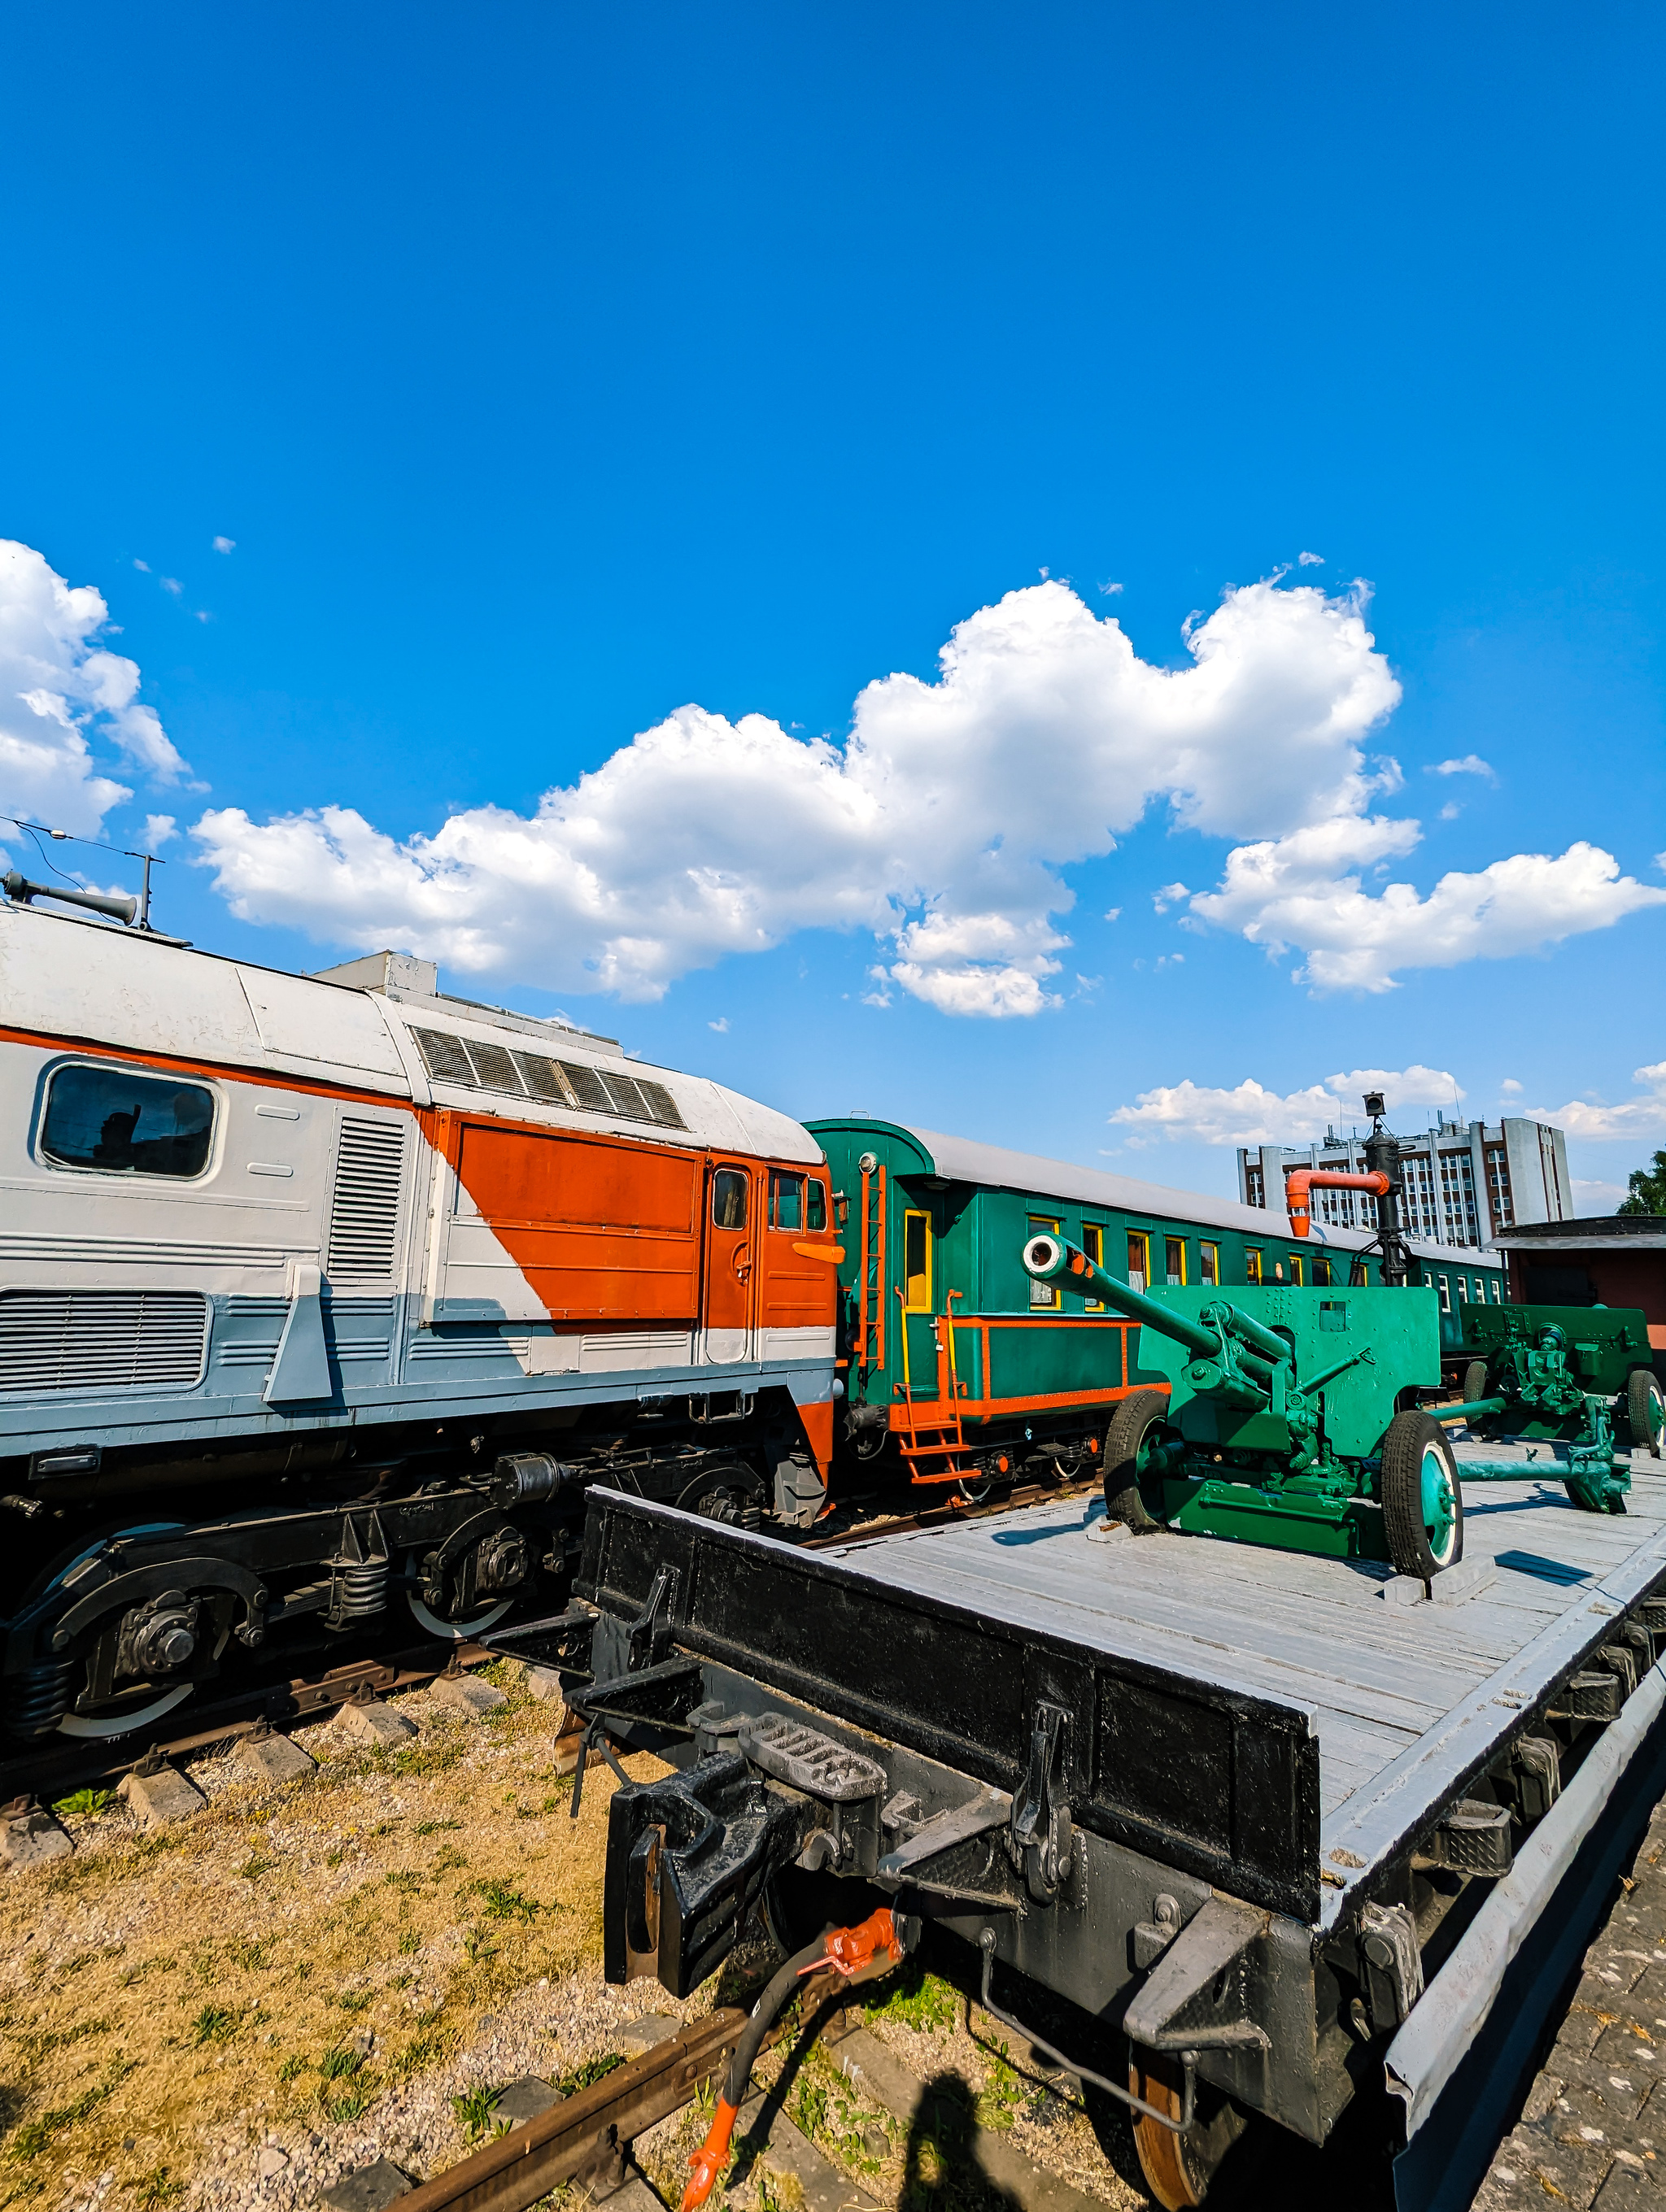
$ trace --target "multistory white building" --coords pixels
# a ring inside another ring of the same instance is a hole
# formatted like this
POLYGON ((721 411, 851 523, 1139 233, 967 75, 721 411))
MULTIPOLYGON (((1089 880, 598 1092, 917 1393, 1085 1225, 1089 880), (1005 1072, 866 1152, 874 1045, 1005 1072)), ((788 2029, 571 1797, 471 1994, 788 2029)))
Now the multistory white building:
MULTIPOLYGON (((1402 1139, 1404 1179, 1402 1223, 1410 1236, 1458 1246, 1487 1246, 1499 1232, 1519 1224, 1566 1219, 1573 1213, 1564 1132, 1524 1117, 1505 1117, 1498 1125, 1450 1120, 1442 1113, 1433 1129, 1402 1139)), ((1300 1166, 1365 1172, 1362 1139, 1327 1130, 1324 1139, 1303 1149, 1268 1146, 1237 1150, 1240 1200, 1250 1206, 1281 1207, 1283 1176, 1300 1166)), ((1312 1193, 1314 1218, 1329 1226, 1374 1231, 1377 1224, 1377 1201, 1368 1194, 1320 1188, 1312 1193)))

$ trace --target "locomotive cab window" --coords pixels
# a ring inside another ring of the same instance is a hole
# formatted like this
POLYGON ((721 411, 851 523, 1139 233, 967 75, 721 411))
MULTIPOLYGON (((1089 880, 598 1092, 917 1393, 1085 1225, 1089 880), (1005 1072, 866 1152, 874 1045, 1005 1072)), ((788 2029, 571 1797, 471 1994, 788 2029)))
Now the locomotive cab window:
POLYGON ((51 1078, 40 1137, 40 1154, 55 1164, 107 1173, 149 1175, 183 1179, 199 1176, 209 1164, 216 1102, 208 1088, 149 1075, 136 1075, 119 1066, 62 1066, 51 1078))
POLYGON ((824 1233, 828 1226, 827 1192, 825 1184, 818 1179, 812 1178, 807 1182, 806 1194, 806 1227, 810 1232, 824 1233))
POLYGON ((798 1233, 804 1228, 804 1177, 794 1175, 771 1173, 769 1218, 771 1226, 778 1230, 798 1233))
POLYGON ((746 1194, 747 1176, 744 1171, 734 1170, 720 1170, 714 1174, 712 1186, 712 1218, 714 1225, 721 1229, 737 1230, 746 1226, 746 1194))

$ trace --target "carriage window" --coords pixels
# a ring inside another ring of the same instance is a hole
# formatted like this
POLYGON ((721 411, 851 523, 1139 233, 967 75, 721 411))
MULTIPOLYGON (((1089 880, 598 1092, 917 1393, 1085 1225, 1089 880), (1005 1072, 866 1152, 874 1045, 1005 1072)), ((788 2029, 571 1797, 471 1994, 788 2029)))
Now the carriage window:
MULTIPOLYGON (((1031 1278, 1030 1283, 1030 1305, 1032 1310, 1057 1310, 1061 1304, 1061 1295, 1055 1285, 1031 1278)), ((1061 1222, 1055 1218, 1029 1216, 1026 1242, 1040 1236, 1059 1237, 1061 1231, 1061 1222)))
POLYGON ((1217 1242, 1203 1241, 1200 1244, 1200 1261, 1201 1279, 1205 1285, 1218 1286, 1220 1282, 1219 1250, 1217 1242))
POLYGON ((1304 1282, 1304 1261, 1302 1256, 1292 1255, 1290 1261, 1291 1280, 1293 1285, 1301 1285, 1304 1282))
POLYGON ((770 1177, 770 1224, 777 1229, 798 1233, 803 1227, 804 1177, 775 1172, 770 1177))
POLYGON ((713 1176, 712 1218, 714 1225, 721 1229, 744 1229, 746 1224, 746 1194, 747 1177, 742 1170, 720 1170, 713 1176))
POLYGON ((1165 1281, 1170 1285, 1183 1285, 1186 1281, 1186 1249, 1184 1238, 1169 1237, 1164 1238, 1165 1254, 1165 1281))
POLYGON ((1501 1283, 1499 1278, 1495 1277, 1492 1280, 1491 1291, 1493 1303, 1496 1304, 1502 1302, 1501 1283))
POLYGON ((1149 1240, 1143 1232, 1128 1232, 1127 1241, 1128 1281, 1134 1289, 1144 1292, 1149 1274, 1149 1240))
POLYGON ((907 1211, 904 1218, 904 1238, 905 1307, 908 1311, 930 1311, 932 1304, 930 1233, 929 1216, 924 1212, 907 1211))
POLYGON ((70 1066, 59 1069, 52 1079, 40 1140, 42 1155, 58 1164, 112 1173, 144 1174, 183 1178, 198 1176, 208 1164, 214 1120, 214 1096, 204 1087, 131 1073, 118 1066, 70 1066))
MULTIPOLYGON (((1090 1261, 1102 1268, 1104 1263, 1104 1230, 1102 1224, 1084 1222, 1082 1236, 1082 1249, 1090 1261)), ((1103 1302, 1098 1300, 1085 1301, 1085 1311, 1097 1313, 1106 1310, 1103 1302)))
POLYGON ((820 1180, 810 1179, 806 1188, 806 1226, 811 1232, 825 1232, 828 1224, 826 1192, 826 1187, 820 1180))
POLYGON ((1313 1285, 1318 1287, 1329 1287, 1332 1282, 1331 1263, 1328 1258, 1316 1256, 1313 1261, 1313 1285))
POLYGON ((1262 1255, 1261 1249, 1255 1248, 1246 1248, 1245 1255, 1246 1283, 1253 1285, 1261 1283, 1262 1279, 1262 1255))

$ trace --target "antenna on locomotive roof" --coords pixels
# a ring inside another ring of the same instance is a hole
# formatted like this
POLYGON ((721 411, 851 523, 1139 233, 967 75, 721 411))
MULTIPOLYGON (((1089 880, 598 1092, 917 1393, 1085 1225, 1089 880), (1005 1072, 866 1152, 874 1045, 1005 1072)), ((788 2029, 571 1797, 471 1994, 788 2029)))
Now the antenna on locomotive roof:
POLYGON ((56 873, 64 874, 37 841, 43 836, 57 842, 72 842, 141 860, 143 872, 139 895, 106 895, 87 891, 65 874, 66 889, 31 881, 15 869, 0 876, 0 887, 14 903, 28 904, 43 896, 99 913, 161 942, 179 947, 189 941, 157 933, 150 921, 152 866, 167 864, 150 852, 118 848, 21 817, 0 816, 36 840, 41 857, 56 873))

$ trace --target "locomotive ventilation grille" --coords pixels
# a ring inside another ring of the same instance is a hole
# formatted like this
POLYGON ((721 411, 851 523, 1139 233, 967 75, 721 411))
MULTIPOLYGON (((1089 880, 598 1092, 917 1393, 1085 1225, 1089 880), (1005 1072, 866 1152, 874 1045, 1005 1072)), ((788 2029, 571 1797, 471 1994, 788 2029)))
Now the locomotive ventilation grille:
POLYGON ((412 1029, 429 1075, 445 1083, 526 1097, 575 1110, 600 1113, 679 1128, 687 1127, 669 1090, 663 1084, 581 1063, 570 1063, 445 1032, 412 1029))
POLYGON ((325 1267, 330 1277, 388 1278, 395 1272, 406 1136, 404 1122, 350 1116, 343 1119, 335 1169, 325 1267))
POLYGON ((17 1290, 0 1291, 0 1391, 36 1391, 198 1384, 204 1372, 209 1327, 209 1301, 200 1294, 177 1291, 17 1290))

